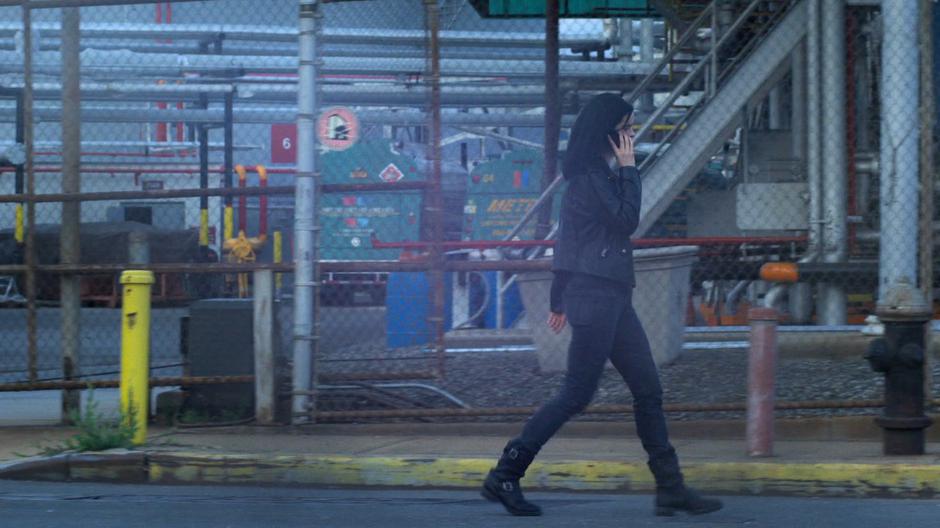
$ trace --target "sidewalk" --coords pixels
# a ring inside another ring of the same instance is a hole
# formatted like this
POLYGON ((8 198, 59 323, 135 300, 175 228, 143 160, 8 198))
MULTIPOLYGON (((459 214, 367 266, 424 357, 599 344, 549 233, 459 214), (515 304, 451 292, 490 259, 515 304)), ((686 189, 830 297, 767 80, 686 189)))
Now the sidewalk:
MULTIPOLYGON (((11 478, 127 482, 345 486, 436 487, 476 488, 508 439, 522 423, 500 424, 455 424, 321 425, 294 427, 248 426, 205 429, 151 429, 149 442, 139 450, 22 459, 15 455, 36 452, 31 448, 41 441, 49 445, 68 436, 69 429, 45 426, 0 427, 0 478, 11 478)), ((774 457, 756 459, 747 457, 740 422, 674 422, 674 441, 690 483, 711 493, 852 496, 928 497, 940 495, 940 442, 931 441, 924 456, 882 457, 881 444, 870 417, 836 421, 814 420, 779 424, 774 457), (849 431, 862 440, 844 441, 849 431)), ((630 424, 577 422, 570 424, 544 448, 526 478, 529 489, 650 492, 653 487, 641 447, 630 424)))

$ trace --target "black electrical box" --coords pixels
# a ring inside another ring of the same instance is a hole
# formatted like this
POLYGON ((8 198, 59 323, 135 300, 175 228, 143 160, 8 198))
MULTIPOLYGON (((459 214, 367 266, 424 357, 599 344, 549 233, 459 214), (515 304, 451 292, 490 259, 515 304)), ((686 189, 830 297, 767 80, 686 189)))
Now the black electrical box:
MULTIPOLYGON (((183 320, 186 327, 186 339, 183 353, 188 365, 188 375, 196 377, 205 376, 231 376, 254 375, 253 310, 253 299, 208 299, 194 302, 190 307, 188 321, 183 320)), ((212 415, 251 416, 254 406, 254 383, 227 383, 192 386, 189 390, 189 406, 204 410, 212 415)), ((272 331, 275 351, 280 350, 278 325, 275 317, 272 331)))

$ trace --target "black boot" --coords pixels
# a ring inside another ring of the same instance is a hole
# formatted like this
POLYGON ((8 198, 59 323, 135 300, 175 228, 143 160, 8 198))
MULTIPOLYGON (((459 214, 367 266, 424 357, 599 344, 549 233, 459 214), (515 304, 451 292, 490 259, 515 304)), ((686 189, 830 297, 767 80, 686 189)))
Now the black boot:
POLYGON ((540 507, 526 500, 523 495, 519 482, 535 455, 515 441, 511 441, 505 448, 497 464, 488 474, 483 484, 481 495, 488 500, 501 503, 510 514, 520 516, 538 516, 542 513, 540 507))
POLYGON ((672 516, 677 511, 682 511, 694 515, 706 514, 721 509, 723 505, 720 500, 704 497, 693 489, 686 486, 674 451, 668 455, 650 461, 648 465, 656 481, 655 515, 660 516, 672 516))

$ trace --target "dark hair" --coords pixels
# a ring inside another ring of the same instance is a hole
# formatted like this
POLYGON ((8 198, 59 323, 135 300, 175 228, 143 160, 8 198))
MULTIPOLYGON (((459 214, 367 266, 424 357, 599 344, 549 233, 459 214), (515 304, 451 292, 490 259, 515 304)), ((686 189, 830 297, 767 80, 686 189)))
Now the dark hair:
POLYGON ((571 130, 563 163, 563 173, 566 178, 570 179, 580 172, 583 172, 586 165, 603 162, 603 156, 611 149, 607 140, 608 134, 615 133, 614 128, 624 117, 632 114, 634 110, 633 106, 618 95, 613 93, 602 93, 592 98, 580 112, 571 130))

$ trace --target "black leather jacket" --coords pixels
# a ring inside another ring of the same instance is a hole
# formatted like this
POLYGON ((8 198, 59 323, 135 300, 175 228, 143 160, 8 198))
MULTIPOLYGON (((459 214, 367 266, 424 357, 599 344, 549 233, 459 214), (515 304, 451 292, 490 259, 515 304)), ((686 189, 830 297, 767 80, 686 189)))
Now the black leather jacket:
POLYGON ((635 167, 622 167, 617 174, 608 167, 598 164, 570 179, 568 188, 562 200, 559 233, 555 247, 552 268, 556 275, 556 284, 553 288, 552 311, 561 312, 560 296, 569 273, 582 273, 600 277, 633 287, 635 283, 631 236, 636 229, 639 221, 641 201, 641 181, 635 167))

